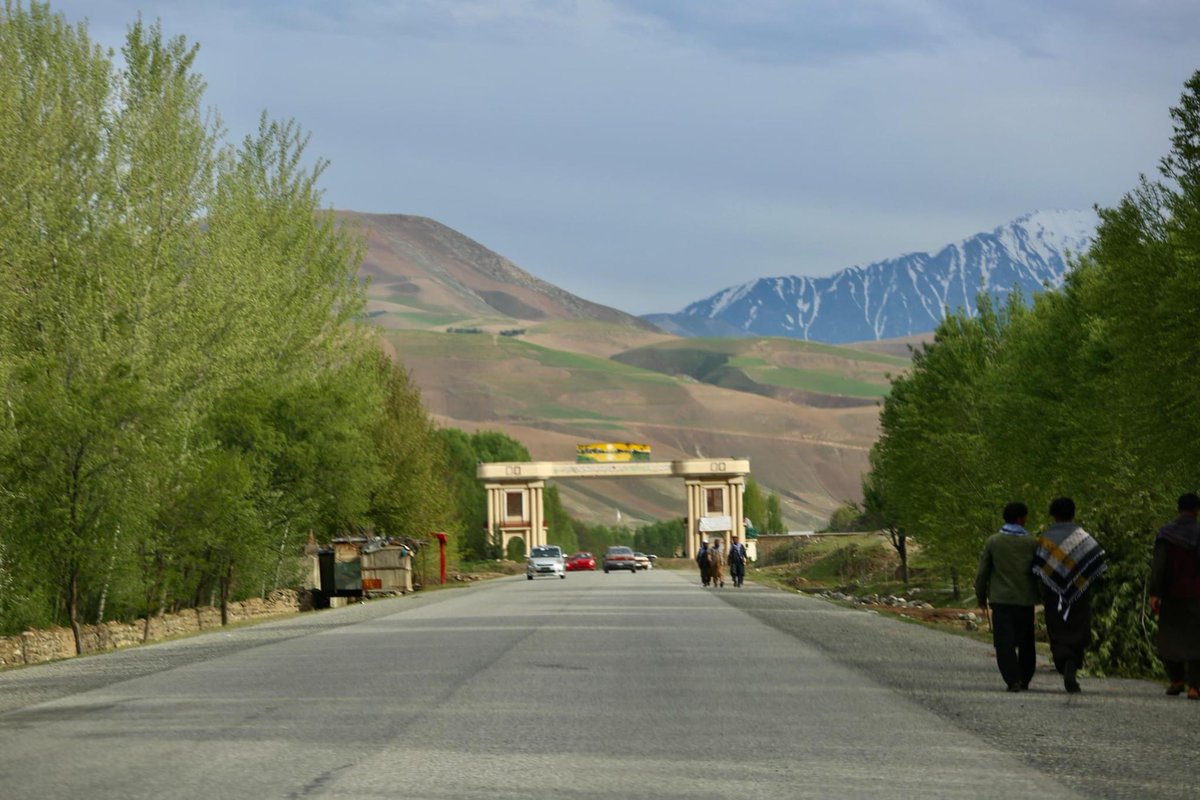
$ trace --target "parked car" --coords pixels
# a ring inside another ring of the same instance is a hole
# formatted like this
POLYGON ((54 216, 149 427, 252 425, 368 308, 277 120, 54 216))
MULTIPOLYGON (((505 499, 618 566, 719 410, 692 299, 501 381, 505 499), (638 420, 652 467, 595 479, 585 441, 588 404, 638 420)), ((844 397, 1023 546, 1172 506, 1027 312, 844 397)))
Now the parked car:
POLYGON ((533 580, 535 576, 547 575, 556 576, 561 579, 565 578, 566 567, 561 547, 550 545, 533 547, 527 561, 526 575, 528 580, 533 580))
POLYGON ((638 569, 647 570, 651 569, 652 565, 651 559, 646 555, 640 552, 634 552, 634 556, 638 569))
POLYGON ((566 562, 566 571, 592 571, 596 570, 596 559, 590 552, 578 552, 568 558, 566 562))
POLYGON ((636 572, 639 568, 633 552, 631 548, 623 546, 613 546, 608 548, 603 561, 603 569, 606 574, 611 570, 619 570, 623 569, 632 572, 636 572))

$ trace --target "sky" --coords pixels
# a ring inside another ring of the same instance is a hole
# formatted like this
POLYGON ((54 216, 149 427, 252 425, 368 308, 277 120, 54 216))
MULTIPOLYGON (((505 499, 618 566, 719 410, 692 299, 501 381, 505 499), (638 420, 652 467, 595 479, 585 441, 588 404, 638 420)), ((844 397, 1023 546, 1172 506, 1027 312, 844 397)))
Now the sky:
POLYGON ((914 251, 932 251, 1035 210, 1112 206, 1168 152, 1171 108, 1200 64, 1200 0, 443 0, 63 0, 50 7, 87 26, 94 41, 116 49, 138 14, 200 46, 196 69, 207 81, 206 103, 218 111, 233 142, 255 129, 260 114, 296 120, 310 135, 309 155, 329 162, 321 181, 326 206, 363 212, 412 214, 434 218, 502 254, 527 271, 584 298, 637 314, 672 312, 734 284, 777 275, 818 276, 914 251))

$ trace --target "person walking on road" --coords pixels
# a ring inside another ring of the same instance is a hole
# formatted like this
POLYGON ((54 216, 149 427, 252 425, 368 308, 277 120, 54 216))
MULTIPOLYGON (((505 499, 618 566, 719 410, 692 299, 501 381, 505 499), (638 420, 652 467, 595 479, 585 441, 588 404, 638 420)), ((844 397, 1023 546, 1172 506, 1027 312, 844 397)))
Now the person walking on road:
POLYGON ((714 586, 724 587, 724 579, 723 572, 725 560, 725 555, 722 549, 722 543, 720 539, 715 539, 711 544, 709 548, 710 580, 714 586))
POLYGON ((710 583, 711 571, 709 557, 709 546, 707 541, 701 541, 700 547, 697 554, 696 559, 701 575, 702 587, 708 587, 710 583))
POLYGON ((1149 590, 1151 611, 1159 617, 1157 647, 1170 681, 1167 695, 1180 695, 1187 687, 1187 698, 1200 700, 1200 521, 1200 495, 1188 493, 1178 498, 1176 519, 1161 528, 1155 541, 1149 590))
POLYGON ((1028 507, 1022 502, 1011 502, 1003 510, 1004 526, 986 540, 980 559, 975 581, 975 592, 980 608, 986 612, 990 605, 994 646, 999 670, 1009 693, 1028 689, 1036 668, 1035 631, 1035 608, 1040 598, 1039 585, 1031 570, 1038 541, 1024 528, 1028 515, 1028 507))
POLYGON ((1034 558, 1033 572, 1043 583, 1043 604, 1052 657, 1057 670, 1063 677, 1065 690, 1070 693, 1081 692, 1076 673, 1082 665, 1084 654, 1091 641, 1091 615, 1088 591, 1093 581, 1106 571, 1105 553, 1093 537, 1075 522, 1075 503, 1069 497, 1058 497, 1051 502, 1049 513, 1056 522, 1041 533, 1034 558))
POLYGON ((748 558, 748 554, 745 545, 739 541, 739 537, 735 533, 731 538, 731 542, 727 558, 730 569, 730 575, 734 586, 740 588, 744 582, 745 568, 748 558))

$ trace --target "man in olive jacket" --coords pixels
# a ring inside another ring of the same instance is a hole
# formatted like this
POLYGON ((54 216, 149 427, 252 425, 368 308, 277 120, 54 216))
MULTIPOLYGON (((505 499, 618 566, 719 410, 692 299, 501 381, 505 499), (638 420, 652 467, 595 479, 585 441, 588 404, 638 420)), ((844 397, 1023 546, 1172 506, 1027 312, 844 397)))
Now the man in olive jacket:
POLYGON ((1009 692, 1017 692, 1028 688, 1036 668, 1036 658, 1034 628, 1035 606, 1040 600, 1039 585, 1031 570, 1038 541, 1023 528, 1028 516, 1027 506, 1019 502, 1008 503, 1003 512, 1004 523, 999 532, 988 537, 981 555, 975 583, 975 592, 980 608, 986 611, 990 605, 994 645, 999 670, 1009 692))

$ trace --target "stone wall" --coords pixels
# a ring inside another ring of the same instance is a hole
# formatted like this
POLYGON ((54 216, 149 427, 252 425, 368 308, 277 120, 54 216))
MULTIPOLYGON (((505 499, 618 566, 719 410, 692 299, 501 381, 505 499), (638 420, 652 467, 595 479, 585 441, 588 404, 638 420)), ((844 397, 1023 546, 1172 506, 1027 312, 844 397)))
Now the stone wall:
MULTIPOLYGON (((76 655, 74 638, 70 628, 57 627, 43 630, 30 630, 14 636, 0 637, 0 668, 68 658, 76 655)), ((87 653, 118 649, 143 643, 145 620, 137 620, 131 623, 109 622, 98 625, 85 625, 82 629, 83 651, 87 653)), ((149 641, 221 627, 220 608, 205 607, 174 614, 153 617, 150 624, 149 641)), ((293 590, 277 590, 264 599, 255 598, 228 604, 228 619, 233 622, 284 615, 301 610, 301 594, 293 590)))

